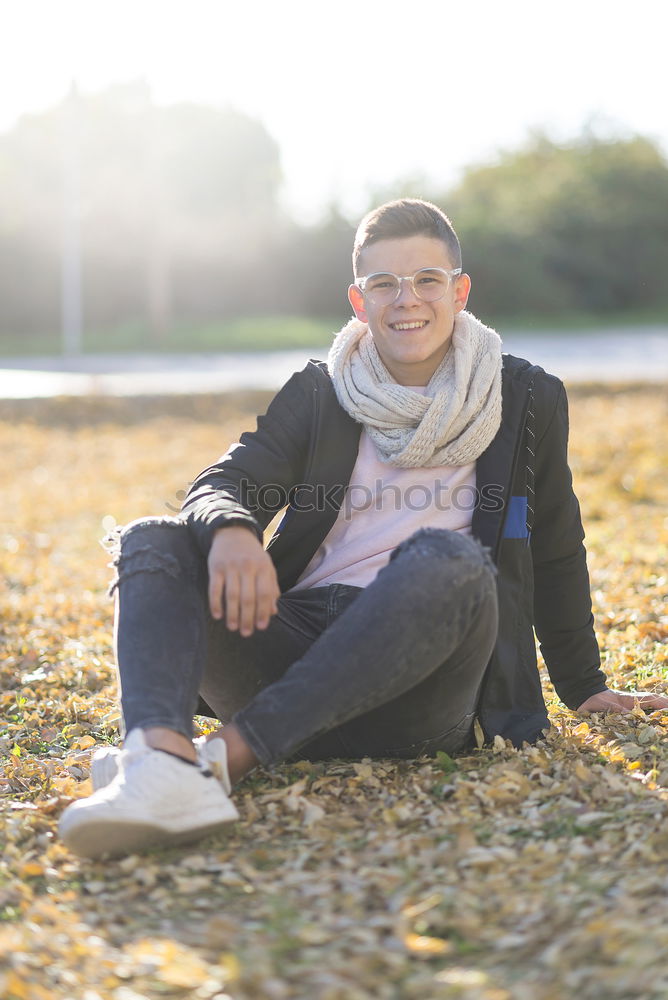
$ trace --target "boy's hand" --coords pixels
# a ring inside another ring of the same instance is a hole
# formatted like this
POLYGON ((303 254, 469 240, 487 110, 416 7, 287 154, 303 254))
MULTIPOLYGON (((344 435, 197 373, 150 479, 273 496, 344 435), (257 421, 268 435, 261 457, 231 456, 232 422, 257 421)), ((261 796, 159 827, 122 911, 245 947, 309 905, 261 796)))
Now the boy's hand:
POLYGON ((590 697, 578 707, 577 712, 604 712, 608 711, 623 713, 632 711, 636 701, 642 709, 651 711, 668 708, 668 696, 643 692, 622 692, 607 689, 590 697))
POLYGON ((270 618, 277 610, 277 602, 280 592, 273 562, 251 530, 238 524, 216 530, 208 558, 209 588, 209 604, 212 617, 217 620, 224 617, 228 630, 238 630, 243 637, 251 636, 255 628, 264 629, 268 626, 270 618))

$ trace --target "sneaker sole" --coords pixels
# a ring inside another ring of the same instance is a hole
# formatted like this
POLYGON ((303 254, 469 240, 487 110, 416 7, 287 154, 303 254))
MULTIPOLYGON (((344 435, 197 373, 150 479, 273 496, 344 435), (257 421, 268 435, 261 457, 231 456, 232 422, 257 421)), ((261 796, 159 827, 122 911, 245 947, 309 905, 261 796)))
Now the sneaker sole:
POLYGON ((75 826, 62 834, 62 839, 68 848, 78 855, 92 859, 98 859, 104 856, 111 858, 134 853, 152 847, 161 847, 184 844, 204 837, 224 828, 239 817, 230 815, 228 819, 220 819, 202 826, 182 831, 171 832, 152 824, 102 819, 75 826))

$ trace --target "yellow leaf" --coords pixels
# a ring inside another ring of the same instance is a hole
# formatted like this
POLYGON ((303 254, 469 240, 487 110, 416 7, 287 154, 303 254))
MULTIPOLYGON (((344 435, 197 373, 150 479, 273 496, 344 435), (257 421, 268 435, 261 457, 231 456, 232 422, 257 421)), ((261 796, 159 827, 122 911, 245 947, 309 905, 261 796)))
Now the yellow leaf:
POLYGON ((426 956, 442 955, 452 950, 452 945, 449 941, 439 938, 420 935, 413 933, 408 933, 404 938, 404 943, 407 949, 414 954, 426 956))
POLYGON ((19 870, 19 874, 23 877, 32 877, 44 875, 45 869, 41 863, 34 861, 30 861, 23 864, 19 870))
POLYGON ((179 987, 189 988, 202 984, 209 976, 208 967, 196 956, 185 956, 181 955, 177 959, 162 966, 158 974, 163 983, 179 987))
POLYGON ((210 975, 209 966, 192 949, 171 940, 146 938, 137 942, 127 950, 134 960, 150 963, 156 967, 155 975, 164 983, 171 986, 186 988, 201 985, 210 975))
POLYGON ((86 749, 91 747, 95 745, 96 743, 95 739, 91 736, 87 734, 79 738, 76 742, 78 749, 86 749))
POLYGON ((354 762, 353 767, 358 777, 364 780, 373 777, 373 770, 371 766, 368 762, 364 761, 360 763, 354 762))
POLYGON ((304 825, 308 827, 324 819, 326 815, 325 811, 321 806, 306 799, 303 799, 304 803, 303 818, 304 825))
POLYGON ((438 893, 433 893, 418 903, 407 906, 402 911, 404 916, 408 919, 414 919, 440 904, 443 900, 442 894, 438 893))
POLYGON ((5 985, 6 995, 14 1000, 29 1000, 30 996, 30 986, 14 972, 10 971, 6 978, 5 985))
POLYGON ((221 955, 218 963, 223 972, 226 982, 231 982, 239 979, 241 972, 241 966, 239 961, 233 953, 225 953, 221 955))

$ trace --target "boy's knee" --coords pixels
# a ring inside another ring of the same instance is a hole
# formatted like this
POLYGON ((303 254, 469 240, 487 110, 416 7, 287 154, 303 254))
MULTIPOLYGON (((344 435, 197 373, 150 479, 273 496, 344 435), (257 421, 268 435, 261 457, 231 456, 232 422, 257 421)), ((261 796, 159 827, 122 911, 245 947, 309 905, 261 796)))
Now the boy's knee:
POLYGON ((179 544, 183 538, 190 538, 190 533, 185 522, 179 518, 170 516, 147 516, 132 521, 117 529, 121 546, 125 549, 138 544, 154 544, 162 548, 170 548, 179 544))
POLYGON ((117 528, 105 538, 104 544, 112 556, 112 564, 116 569, 116 576, 109 589, 110 595, 118 585, 129 577, 141 572, 163 573, 176 579, 183 576, 197 574, 202 557, 186 524, 176 517, 144 517, 117 528))
POLYGON ((476 539, 451 530, 426 527, 418 530, 402 542, 393 552, 392 559, 402 555, 408 555, 421 561, 429 560, 437 564, 454 560, 462 564, 467 564, 481 572, 488 571, 494 574, 495 568, 488 551, 476 539))
POLYGON ((445 592, 455 592, 461 600, 473 598, 493 603, 496 599, 496 569, 487 551, 477 540, 449 530, 428 528, 419 530, 399 545, 392 555, 392 560, 398 559, 397 565, 411 582, 413 591, 426 603, 442 601, 445 592))

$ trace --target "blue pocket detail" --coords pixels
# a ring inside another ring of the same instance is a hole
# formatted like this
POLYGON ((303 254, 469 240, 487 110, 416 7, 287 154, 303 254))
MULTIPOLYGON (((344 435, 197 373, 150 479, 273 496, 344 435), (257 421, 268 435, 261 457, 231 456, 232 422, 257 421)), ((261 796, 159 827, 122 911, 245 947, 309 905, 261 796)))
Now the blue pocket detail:
POLYGON ((527 497, 523 496, 511 496, 509 502, 507 515, 504 527, 503 539, 525 539, 528 537, 527 524, 527 497))

